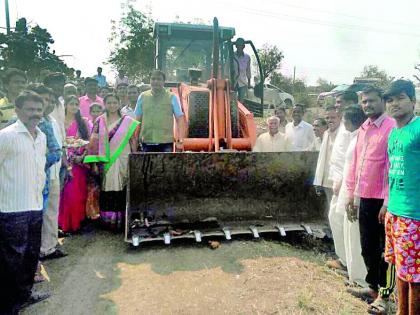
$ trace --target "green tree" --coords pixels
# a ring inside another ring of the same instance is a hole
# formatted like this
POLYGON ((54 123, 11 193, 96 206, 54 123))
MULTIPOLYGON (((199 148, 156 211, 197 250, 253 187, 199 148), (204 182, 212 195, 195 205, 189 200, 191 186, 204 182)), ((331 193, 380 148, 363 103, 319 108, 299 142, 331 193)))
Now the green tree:
POLYGON ((21 18, 16 23, 15 29, 9 34, 0 34, 0 68, 4 70, 8 68, 18 68, 27 72, 30 80, 34 80, 38 78, 41 70, 46 69, 53 71, 62 72, 68 75, 72 76, 72 70, 55 54, 55 50, 51 52, 50 46, 54 41, 50 33, 45 29, 37 25, 33 27, 28 27, 25 18, 21 18))
POLYGON ((283 53, 277 46, 273 46, 268 44, 264 44, 262 48, 258 50, 258 54, 260 58, 261 64, 263 71, 263 77, 264 75, 263 81, 268 78, 275 73, 275 71, 280 69, 281 62, 284 57, 283 53))
POLYGON ((271 74, 270 82, 271 84, 276 86, 288 93, 302 93, 306 91, 306 85, 304 81, 300 79, 295 79, 294 83, 292 77, 287 77, 283 75, 279 72, 275 72, 271 74))
POLYGON ((122 15, 119 22, 111 21, 112 25, 111 35, 109 40, 113 47, 108 61, 115 69, 122 70, 134 81, 144 81, 148 76, 150 72, 154 67, 154 63, 155 43, 153 37, 153 26, 154 22, 150 16, 145 14, 134 8, 135 0, 127 0, 122 5, 122 15))
POLYGON ((394 79, 388 75, 384 70, 379 69, 379 67, 375 65, 368 65, 366 66, 365 66, 361 74, 360 73, 360 78, 378 79, 380 80, 376 83, 379 87, 384 88, 388 87, 391 82, 394 79))
POLYGON ((296 79, 293 82, 293 78, 284 76, 279 72, 272 72, 270 79, 270 84, 278 87, 282 90, 293 95, 296 103, 300 103, 308 107, 310 107, 314 105, 313 99, 309 95, 309 91, 304 80, 300 79, 296 79))
POLYGON ((279 72, 273 72, 271 75, 270 80, 270 84, 271 84, 278 87, 288 93, 292 93, 293 91, 293 79, 289 77, 287 77, 283 75, 279 72))
POLYGON ((318 89, 323 92, 327 92, 330 91, 336 87, 332 82, 328 82, 327 80, 322 78, 318 78, 317 83, 316 81, 318 89))

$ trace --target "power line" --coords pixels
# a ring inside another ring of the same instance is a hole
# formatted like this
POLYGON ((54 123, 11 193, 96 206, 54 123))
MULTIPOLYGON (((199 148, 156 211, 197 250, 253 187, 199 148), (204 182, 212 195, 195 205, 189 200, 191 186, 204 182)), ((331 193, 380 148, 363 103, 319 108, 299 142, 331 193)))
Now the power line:
POLYGON ((394 30, 379 29, 373 27, 363 26, 348 24, 340 24, 332 22, 315 19, 296 16, 284 14, 276 12, 271 13, 266 11, 247 8, 241 7, 243 8, 235 8, 249 14, 262 16, 269 17, 280 20, 284 19, 308 24, 327 26, 338 28, 343 28, 351 30, 360 31, 376 32, 379 33, 392 34, 405 36, 420 37, 420 33, 399 32, 394 30))
MULTIPOLYGON (((395 50, 389 50, 381 48, 380 49, 373 47, 375 45, 370 43, 372 45, 366 45, 360 42, 348 40, 344 40, 343 43, 349 44, 348 47, 341 47, 337 44, 331 43, 335 46, 327 49, 331 50, 332 48, 336 50, 349 51, 360 53, 377 53, 381 55, 390 55, 395 56, 395 50)), ((296 38, 291 39, 289 38, 285 39, 279 38, 277 42, 281 42, 291 44, 295 47, 301 47, 308 48, 312 43, 307 40, 296 38)), ((287 53, 287 50, 284 51, 287 53)))
POLYGON ((386 20, 369 17, 365 17, 346 14, 347 13, 336 12, 328 10, 324 10, 316 8, 312 8, 298 5, 294 4, 290 4, 276 1, 276 4, 280 4, 284 6, 301 9, 312 12, 314 12, 314 11, 328 14, 336 16, 337 15, 349 18, 363 20, 361 21, 366 21, 366 19, 369 19, 369 21, 374 21, 382 23, 398 25, 416 28, 420 28, 420 25, 397 22, 386 20))
POLYGON ((330 27, 346 29, 354 31, 363 32, 372 32, 379 33, 390 34, 420 38, 420 33, 410 32, 403 32, 396 30, 386 29, 382 29, 374 27, 351 24, 343 24, 334 22, 311 18, 281 13, 274 11, 268 11, 247 7, 237 7, 227 3, 222 4, 216 4, 217 6, 222 7, 226 10, 226 6, 230 6, 236 11, 241 11, 244 13, 255 16, 255 15, 265 17, 271 18, 284 21, 285 20, 307 24, 326 26, 330 27))

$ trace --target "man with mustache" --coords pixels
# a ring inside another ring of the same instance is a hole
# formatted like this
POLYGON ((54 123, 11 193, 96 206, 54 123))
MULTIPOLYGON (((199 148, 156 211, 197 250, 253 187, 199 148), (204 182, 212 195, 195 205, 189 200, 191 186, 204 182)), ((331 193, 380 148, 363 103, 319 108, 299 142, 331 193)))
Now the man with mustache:
POLYGON ((295 104, 292 110, 292 117, 293 121, 288 123, 285 128, 285 133, 292 143, 291 151, 311 151, 313 147, 315 139, 315 135, 313 130, 313 126, 303 120, 304 115, 305 111, 303 104, 295 104))
POLYGON ((46 178, 45 172, 46 156, 46 137, 37 126, 43 115, 43 99, 36 93, 29 91, 23 91, 15 100, 15 110, 18 118, 17 122, 0 131, 0 269, 0 290, 2 294, 2 301, 0 305, 0 313, 17 314, 20 308, 25 304, 35 303, 48 297, 48 294, 35 293, 31 292, 40 251, 43 201, 42 193, 46 178))
MULTIPOLYGON (((330 209, 328 217, 333 234, 335 249, 338 259, 330 260, 325 264, 332 269, 347 271, 347 264, 345 252, 344 237, 344 218, 343 213, 337 211, 338 197, 341 188, 343 177, 343 172, 345 161, 345 156, 350 140, 351 133, 345 129, 343 121, 342 120, 338 129, 336 138, 333 145, 330 161, 329 178, 332 183, 332 196, 330 209)), ((338 113, 339 111, 341 117, 345 109, 358 103, 358 95, 353 91, 347 90, 337 95, 336 100, 335 107, 338 113)))
POLYGON ((337 253, 338 258, 342 260, 341 264, 345 267, 345 253, 342 255, 344 245, 342 244, 343 242, 342 224, 336 223, 337 220, 332 220, 331 217, 335 215, 335 209, 337 198, 337 196, 333 194, 333 182, 330 175, 330 162, 333 148, 340 125, 341 119, 341 114, 336 110, 335 106, 330 106, 326 108, 326 118, 328 129, 324 133, 319 155, 318 156, 317 166, 315 175, 314 184, 317 188, 318 192, 321 188, 324 192, 327 200, 326 209, 326 214, 328 214, 330 223, 330 227, 332 231, 336 255, 337 253))
MULTIPOLYGON (((363 259, 365 263, 367 271, 366 281, 370 287, 361 289, 356 288, 347 290, 352 294, 366 300, 376 300, 369 311, 380 308, 386 310, 386 302, 394 286, 394 280, 387 284, 387 275, 388 265, 383 259, 385 240, 384 220, 388 201, 388 170, 389 164, 387 151, 388 147, 388 137, 391 131, 395 126, 395 121, 385 113, 385 106, 382 89, 372 86, 367 86, 362 92, 361 102, 363 110, 368 118, 360 127, 351 165, 349 171, 346 183, 347 187, 347 197, 346 208, 349 220, 353 221, 359 218, 360 235, 363 259)), ((391 275, 388 279, 393 279, 392 275, 393 271, 390 267, 391 275)))
POLYGON ((322 142, 324 134, 324 132, 329 128, 325 119, 320 117, 321 118, 316 118, 313 123, 313 128, 315 136, 315 139, 313 149, 315 151, 320 151, 320 149, 322 142))
POLYGON ((137 119, 141 123, 140 136, 141 150, 144 152, 172 152, 174 139, 176 141, 175 146, 177 150, 183 150, 183 140, 185 131, 185 118, 180 105, 178 97, 165 88, 165 81, 166 77, 165 73, 159 70, 153 70, 150 75, 150 80, 151 90, 142 93, 139 97, 134 111, 137 119), (174 133, 174 118, 175 116, 177 130, 176 139, 174 133))

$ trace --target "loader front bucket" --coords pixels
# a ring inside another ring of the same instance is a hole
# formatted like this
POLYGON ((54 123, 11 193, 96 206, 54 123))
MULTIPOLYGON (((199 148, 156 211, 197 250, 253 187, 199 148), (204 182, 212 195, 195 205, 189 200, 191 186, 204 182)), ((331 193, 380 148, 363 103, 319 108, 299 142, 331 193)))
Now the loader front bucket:
POLYGON ((218 153, 141 153, 131 154, 129 158, 129 168, 128 199, 126 221, 126 241, 131 242, 135 237, 136 243, 159 238, 168 242, 168 238, 193 237, 198 241, 197 229, 202 237, 212 235, 226 236, 226 229, 230 235, 251 233, 255 236, 255 227, 259 233, 277 231, 283 235, 288 229, 300 229, 311 230, 308 226, 322 226, 326 221, 323 209, 323 200, 316 196, 312 183, 318 153, 309 152, 259 153, 247 152, 222 152, 218 153))

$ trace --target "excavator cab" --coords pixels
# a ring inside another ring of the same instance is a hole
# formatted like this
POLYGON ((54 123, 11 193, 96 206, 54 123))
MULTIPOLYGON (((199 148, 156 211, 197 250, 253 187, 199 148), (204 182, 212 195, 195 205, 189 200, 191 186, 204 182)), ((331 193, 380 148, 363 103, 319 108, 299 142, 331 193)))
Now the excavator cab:
MULTIPOLYGON (((206 85, 207 81, 212 78, 229 80, 231 90, 234 91, 238 76, 238 62, 234 57, 234 50, 235 42, 231 40, 235 37, 235 29, 230 27, 219 27, 216 20, 215 25, 211 26, 205 25, 181 24, 177 23, 156 23, 154 30, 154 37, 156 40, 156 69, 160 69, 167 75, 167 87, 173 87, 182 82, 183 83, 197 86, 201 84, 206 85), (214 47, 214 40, 218 40, 218 44, 214 47), (217 64, 217 69, 213 69, 215 64, 217 64)), ((262 91, 263 83, 259 82, 255 84, 254 91, 255 95, 259 100, 259 102, 247 102, 247 108, 256 116, 262 116, 263 95, 262 91)), ((255 64, 251 66, 257 75, 255 77, 262 78, 262 69, 258 53, 252 41, 247 40, 244 42, 247 51, 250 55, 255 64)))
MULTIPOLYGON (((303 230, 309 233, 323 221, 322 203, 316 195, 311 183, 318 155, 314 152, 254 153, 252 149, 257 137, 253 112, 238 100, 234 87, 236 79, 233 37, 236 31, 232 28, 220 27, 216 18, 213 26, 182 24, 156 23, 154 31, 156 42, 156 68, 166 73, 166 87, 179 98, 187 126, 183 139, 184 151, 169 153, 137 153, 129 155, 129 180, 127 192, 126 230, 125 240, 137 247, 142 242, 162 240, 168 245, 175 238, 192 238, 199 242, 206 237, 220 236, 229 239, 234 235, 249 234, 256 237, 265 232, 275 232, 283 236, 290 231, 303 230)), ((244 41, 254 52, 261 78, 262 70, 256 49, 251 41, 244 41)))
MULTIPOLYGON (((187 132, 183 135, 185 151, 200 152, 217 152, 221 150, 231 150, 250 151, 256 140, 256 129, 253 111, 238 101, 235 86, 238 74, 232 39, 235 35, 235 29, 228 27, 219 27, 217 19, 214 19, 214 26, 171 23, 156 23, 153 36, 156 40, 156 68, 166 73, 166 86, 179 97, 186 120, 187 132)), ((251 41, 244 42, 254 51, 260 77, 262 77, 262 69, 256 49, 251 41)), ((262 110, 263 99, 260 105, 262 110)))

